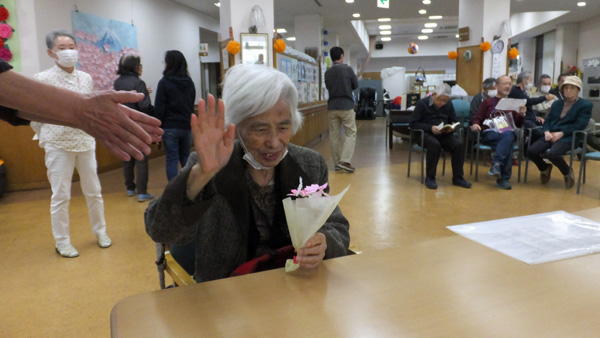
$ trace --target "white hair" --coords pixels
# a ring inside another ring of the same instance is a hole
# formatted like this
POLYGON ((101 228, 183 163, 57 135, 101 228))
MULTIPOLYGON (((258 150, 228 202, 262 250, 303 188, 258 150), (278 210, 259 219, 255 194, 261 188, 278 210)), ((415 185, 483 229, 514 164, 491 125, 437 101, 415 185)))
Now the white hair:
POLYGON ((444 95, 449 97, 452 95, 452 91, 450 86, 449 85, 445 83, 442 83, 437 86, 436 85, 435 92, 433 92, 439 96, 444 95))
POLYGON ((222 98, 226 108, 225 117, 226 124, 232 123, 236 126, 247 118, 259 115, 276 105, 279 100, 283 100, 288 105, 291 114, 292 130, 294 135, 299 130, 302 124, 302 114, 297 110, 298 100, 298 96, 297 89, 287 75, 273 68, 262 65, 248 64, 240 64, 231 68, 227 71, 223 85, 223 93, 222 98))

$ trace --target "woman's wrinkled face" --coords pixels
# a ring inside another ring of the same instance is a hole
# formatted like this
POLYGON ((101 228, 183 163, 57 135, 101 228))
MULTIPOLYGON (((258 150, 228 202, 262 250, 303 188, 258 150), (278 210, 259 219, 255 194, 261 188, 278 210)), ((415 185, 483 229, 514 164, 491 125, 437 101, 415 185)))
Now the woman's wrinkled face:
POLYGON ((282 158, 287 148, 288 143, 293 135, 290 109, 286 101, 280 99, 272 108, 259 115, 245 119, 238 128, 240 136, 246 148, 258 162, 267 167, 274 167, 278 165, 282 158))
POLYGON ((566 98, 572 100, 578 97, 579 92, 579 88, 576 86, 569 84, 565 84, 562 88, 563 94, 565 97, 566 98))

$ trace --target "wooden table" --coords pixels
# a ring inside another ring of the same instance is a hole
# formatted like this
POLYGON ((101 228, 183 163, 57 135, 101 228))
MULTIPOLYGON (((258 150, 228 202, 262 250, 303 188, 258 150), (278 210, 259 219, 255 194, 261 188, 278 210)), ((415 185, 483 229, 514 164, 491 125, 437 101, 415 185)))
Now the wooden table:
MULTIPOLYGON (((325 261, 317 271, 287 275, 282 269, 183 287, 130 296, 116 304, 111 314, 112 337, 409 337, 597 337, 600 333, 600 254, 530 266, 460 236, 452 236, 404 247, 361 254, 325 261)), ((600 207, 576 214, 600 221, 600 207)))

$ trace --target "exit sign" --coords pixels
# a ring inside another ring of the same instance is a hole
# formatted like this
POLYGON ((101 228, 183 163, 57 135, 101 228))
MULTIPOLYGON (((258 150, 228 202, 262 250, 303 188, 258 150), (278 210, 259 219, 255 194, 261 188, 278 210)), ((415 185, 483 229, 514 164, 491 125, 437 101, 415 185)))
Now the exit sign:
POLYGON ((389 8, 389 0, 376 0, 377 2, 377 7, 380 8, 389 8))

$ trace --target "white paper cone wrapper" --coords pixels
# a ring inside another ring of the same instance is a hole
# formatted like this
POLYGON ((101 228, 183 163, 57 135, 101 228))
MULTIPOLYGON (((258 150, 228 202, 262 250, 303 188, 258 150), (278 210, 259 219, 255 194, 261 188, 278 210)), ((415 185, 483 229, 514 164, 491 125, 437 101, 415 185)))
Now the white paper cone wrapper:
MULTIPOLYGON (((289 231, 294 248, 298 249, 304 246, 307 241, 315 235, 318 230, 322 227, 349 188, 349 185, 339 194, 332 196, 313 196, 306 198, 299 198, 294 200, 290 197, 286 198, 282 201, 289 231)), ((300 265, 293 263, 293 259, 286 262, 286 271, 293 271, 300 265)))

